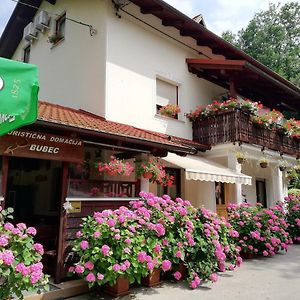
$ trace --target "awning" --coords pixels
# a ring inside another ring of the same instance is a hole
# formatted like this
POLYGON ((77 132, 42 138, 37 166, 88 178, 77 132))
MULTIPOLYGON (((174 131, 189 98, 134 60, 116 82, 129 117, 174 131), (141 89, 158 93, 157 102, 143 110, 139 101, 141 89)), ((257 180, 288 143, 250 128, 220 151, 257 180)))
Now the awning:
POLYGON ((183 157, 172 153, 168 153, 167 157, 162 158, 162 160, 182 168, 185 169, 186 179, 191 180, 210 181, 215 182, 234 183, 248 185, 252 185, 252 177, 244 174, 242 174, 211 161, 200 157, 189 155, 183 157))

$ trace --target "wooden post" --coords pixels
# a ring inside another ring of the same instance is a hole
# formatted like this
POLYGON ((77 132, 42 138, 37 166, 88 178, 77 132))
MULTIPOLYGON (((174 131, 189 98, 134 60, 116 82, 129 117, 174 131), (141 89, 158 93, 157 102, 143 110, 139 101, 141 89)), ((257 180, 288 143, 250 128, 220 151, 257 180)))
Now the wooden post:
POLYGON ((63 162, 62 179, 61 198, 59 210, 60 212, 60 221, 58 238, 57 259, 56 264, 55 279, 55 283, 60 283, 62 276, 64 265, 64 261, 65 241, 65 237, 66 217, 66 213, 63 207, 63 205, 67 196, 68 180, 68 171, 69 163, 67 162, 63 162))
POLYGON ((230 91, 229 89, 230 97, 233 98, 237 98, 237 94, 234 80, 233 78, 230 78, 230 82, 229 80, 230 86, 230 91))
POLYGON ((8 175, 9 161, 9 157, 5 156, 3 156, 2 159, 2 192, 4 199, 3 203, 2 204, 3 208, 6 208, 6 201, 7 183, 8 175))

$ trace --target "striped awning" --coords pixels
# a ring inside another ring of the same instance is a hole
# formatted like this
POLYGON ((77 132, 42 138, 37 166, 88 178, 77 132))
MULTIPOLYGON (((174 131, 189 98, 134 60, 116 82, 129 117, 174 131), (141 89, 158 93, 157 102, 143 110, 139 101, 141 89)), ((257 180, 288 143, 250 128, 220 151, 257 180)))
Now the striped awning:
POLYGON ((248 185, 252 185, 252 177, 238 172, 234 170, 225 167, 212 161, 196 156, 188 155, 184 157, 172 153, 168 153, 167 157, 161 158, 165 161, 181 168, 185 169, 186 180, 194 180, 216 182, 232 183, 248 185))

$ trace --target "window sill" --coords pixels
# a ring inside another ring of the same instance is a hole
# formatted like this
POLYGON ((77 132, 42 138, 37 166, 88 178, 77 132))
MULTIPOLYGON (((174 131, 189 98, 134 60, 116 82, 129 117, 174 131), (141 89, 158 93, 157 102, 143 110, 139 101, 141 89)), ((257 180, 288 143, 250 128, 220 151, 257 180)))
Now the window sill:
POLYGON ((185 123, 185 121, 180 119, 177 119, 170 117, 158 114, 155 114, 155 118, 161 119, 164 120, 169 121, 169 120, 182 123, 185 123))
POLYGON ((57 46, 62 43, 65 39, 66 38, 61 38, 61 39, 54 43, 52 45, 50 48, 51 49, 55 48, 57 46))

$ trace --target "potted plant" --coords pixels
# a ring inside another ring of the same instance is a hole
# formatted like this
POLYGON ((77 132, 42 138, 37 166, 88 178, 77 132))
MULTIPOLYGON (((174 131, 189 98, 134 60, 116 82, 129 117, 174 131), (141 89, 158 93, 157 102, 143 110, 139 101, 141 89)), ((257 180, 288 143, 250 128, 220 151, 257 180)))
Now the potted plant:
POLYGON ((278 167, 280 171, 284 172, 289 166, 289 164, 286 160, 282 159, 281 159, 278 164, 278 167))
POLYGON ((176 118, 178 114, 181 111, 179 106, 175 104, 168 104, 164 106, 163 106, 159 109, 159 113, 162 115, 173 118, 176 118))
POLYGON ((260 158, 258 162, 261 168, 267 168, 269 164, 269 159, 266 157, 264 156, 260 158))
POLYGON ((294 165, 294 169, 298 175, 299 173, 300 175, 300 165, 296 165, 295 167, 294 165))
POLYGON ((174 178, 174 177, 169 175, 165 170, 165 167, 157 161, 151 159, 146 162, 143 162, 139 164, 137 164, 136 169, 137 176, 142 176, 147 179, 151 182, 160 184, 165 186, 169 186, 173 184, 174 178))
POLYGON ((250 258, 257 255, 268 256, 273 256, 280 250, 287 250, 290 240, 287 230, 288 226, 286 222, 286 215, 284 207, 284 203, 280 202, 276 206, 266 209, 261 206, 263 205, 257 204, 256 206, 252 206, 248 203, 244 203, 240 205, 234 204, 230 204, 228 208, 229 218, 227 219, 237 233, 235 240, 241 250, 241 254, 246 258, 250 258))
POLYGON ((44 250, 42 245, 38 243, 34 243, 34 237, 37 233, 36 229, 32 227, 28 227, 23 223, 19 223, 14 225, 6 220, 12 219, 13 208, 9 208, 4 211, 0 205, 0 299, 11 299, 15 297, 18 299, 23 299, 23 291, 34 291, 42 289, 48 282, 48 277, 43 274, 43 265, 41 261, 44 250))
POLYGON ((235 151, 235 155, 237 160, 239 164, 241 164, 245 163, 247 159, 246 157, 246 153, 241 151, 237 151, 236 153, 235 151))
POLYGON ((63 36, 61 34, 57 33, 54 33, 48 36, 48 42, 54 44, 55 44, 62 39, 63 39, 63 36))
POLYGON ((121 175, 130 176, 134 171, 134 167, 129 162, 122 160, 119 159, 114 156, 111 156, 111 160, 107 163, 98 163, 97 167, 99 172, 104 172, 108 174, 110 176, 114 176, 121 175))
POLYGON ((161 283, 160 274, 161 274, 161 270, 160 268, 156 268, 150 272, 147 276, 142 278, 142 281, 141 281, 144 286, 151 287, 155 286, 161 283))

